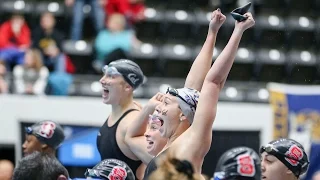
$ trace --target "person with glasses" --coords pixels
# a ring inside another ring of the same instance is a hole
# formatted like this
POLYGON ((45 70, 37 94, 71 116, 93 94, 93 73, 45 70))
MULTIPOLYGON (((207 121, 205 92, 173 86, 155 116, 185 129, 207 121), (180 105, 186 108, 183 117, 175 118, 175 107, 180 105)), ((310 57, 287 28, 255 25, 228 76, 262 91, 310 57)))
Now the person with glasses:
POLYGON ((101 160, 108 159, 116 159, 125 162, 133 171, 137 177, 137 170, 141 164, 141 162, 133 153, 125 141, 125 137, 131 121, 139 114, 140 109, 140 105, 135 102, 133 98, 133 91, 143 83, 144 79, 143 73, 138 64, 130 60, 124 59, 120 59, 110 63, 103 68, 104 75, 100 80, 103 89, 102 94, 102 99, 104 104, 111 105, 112 111, 105 122, 100 129, 97 138, 97 147, 101 157, 101 160))
MULTIPOLYGON (((245 13, 246 18, 244 21, 235 23, 235 27, 231 37, 227 45, 215 61, 208 73, 206 68, 195 70, 198 64, 197 59, 194 63, 188 75, 186 82, 185 87, 180 89, 173 89, 169 88, 166 94, 157 93, 149 102, 155 108, 152 117, 160 121, 162 125, 159 130, 162 136, 168 138, 168 142, 161 152, 155 157, 151 161, 144 156, 142 157, 142 161, 148 164, 144 177, 146 180, 150 174, 157 169, 156 161, 170 148, 175 158, 182 160, 187 160, 193 164, 195 173, 200 174, 203 161, 205 156, 210 148, 212 139, 212 125, 215 118, 217 104, 220 92, 224 85, 235 58, 241 38, 244 32, 255 24, 254 20, 251 13, 245 13), (189 77, 198 78, 196 81, 189 82, 189 77), (194 86, 195 82, 201 86, 194 86), (201 96, 199 92, 201 89, 201 96)), ((129 134, 133 137, 137 137, 143 131, 147 120, 143 120, 152 108, 147 109, 148 105, 141 111, 140 118, 130 126, 129 134), (136 131, 133 133, 130 134, 130 131, 136 131)), ((209 31, 207 40, 219 29, 226 17, 218 10, 213 12, 209 27, 209 31)), ((211 63, 213 45, 212 42, 208 44, 205 43, 202 51, 202 61, 211 63), (209 59, 204 59, 206 57, 209 59)), ((144 154, 140 151, 134 151, 138 154, 144 154)))
POLYGON ((259 155, 252 149, 251 148, 242 146, 243 147, 237 147, 230 149, 227 151, 219 158, 214 175, 212 180, 261 180, 261 173, 260 160, 261 162, 259 155))
POLYGON ((282 138, 277 140, 272 141, 266 145, 261 147, 260 151, 261 157, 261 169, 262 173, 261 180, 298 180, 308 169, 309 165, 309 161, 308 156, 305 151, 303 146, 298 142, 292 139, 282 138))
POLYGON ((49 120, 44 121, 41 121, 36 123, 29 127, 25 127, 25 140, 23 144, 22 145, 24 157, 36 151, 40 152, 44 152, 51 155, 55 156, 56 150, 63 142, 65 138, 64 132, 62 127, 57 123, 53 121, 47 121, 49 120))

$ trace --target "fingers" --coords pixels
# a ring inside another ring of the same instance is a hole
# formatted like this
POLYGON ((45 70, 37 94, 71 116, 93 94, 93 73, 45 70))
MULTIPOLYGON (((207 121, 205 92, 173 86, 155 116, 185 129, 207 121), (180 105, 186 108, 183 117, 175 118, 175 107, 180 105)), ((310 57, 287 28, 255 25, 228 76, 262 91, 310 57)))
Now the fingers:
POLYGON ((158 93, 155 95, 155 99, 158 101, 161 101, 164 95, 163 93, 158 93))

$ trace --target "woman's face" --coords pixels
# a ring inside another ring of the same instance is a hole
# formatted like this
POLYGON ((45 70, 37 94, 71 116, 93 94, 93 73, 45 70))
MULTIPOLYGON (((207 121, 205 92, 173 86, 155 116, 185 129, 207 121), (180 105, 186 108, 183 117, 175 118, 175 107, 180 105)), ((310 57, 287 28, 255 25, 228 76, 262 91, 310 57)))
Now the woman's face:
POLYGON ((125 81, 121 75, 111 75, 105 74, 100 80, 103 90, 102 89, 102 94, 103 102, 106 104, 118 104, 123 96, 125 89, 125 81))
POLYGON ((156 156, 163 148, 166 144, 167 142, 167 138, 162 137, 160 132, 159 129, 161 127, 161 123, 154 121, 150 120, 148 124, 147 129, 144 135, 145 135, 147 143, 148 143, 147 148, 148 153, 154 156, 156 156))
POLYGON ((178 101, 176 97, 169 94, 166 94, 162 100, 162 102, 157 106, 153 115, 156 116, 159 120, 163 122, 163 124, 159 130, 161 134, 162 137, 169 138, 172 136, 178 127, 180 123, 180 117, 182 114, 178 101))
POLYGON ((262 180, 288 180, 289 175, 288 174, 288 168, 279 160, 274 156, 266 153, 267 152, 263 152, 261 155, 261 166, 262 180))

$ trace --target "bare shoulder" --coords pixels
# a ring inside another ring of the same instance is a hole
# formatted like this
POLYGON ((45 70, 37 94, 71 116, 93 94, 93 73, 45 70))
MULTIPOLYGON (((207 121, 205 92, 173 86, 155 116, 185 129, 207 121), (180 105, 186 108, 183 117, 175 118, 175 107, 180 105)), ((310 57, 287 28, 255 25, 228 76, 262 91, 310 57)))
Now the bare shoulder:
POLYGON ((180 154, 186 157, 188 157, 189 160, 194 160, 205 155, 210 148, 211 144, 211 138, 205 139, 198 139, 198 137, 195 133, 190 127, 188 130, 187 130, 176 139, 172 145, 173 148, 178 155, 180 154))
POLYGON ((136 117, 140 114, 140 110, 138 109, 134 111, 132 111, 129 113, 124 117, 119 125, 120 126, 124 128, 128 127, 135 118, 138 118, 136 117))

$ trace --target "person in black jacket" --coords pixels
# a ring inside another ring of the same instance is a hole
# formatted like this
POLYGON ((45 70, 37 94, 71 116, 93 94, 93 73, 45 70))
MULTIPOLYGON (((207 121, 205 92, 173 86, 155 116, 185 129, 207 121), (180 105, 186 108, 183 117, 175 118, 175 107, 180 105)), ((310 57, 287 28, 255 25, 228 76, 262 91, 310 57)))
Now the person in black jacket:
POLYGON ((71 76, 66 73, 66 57, 62 50, 62 46, 64 35, 59 30, 55 29, 55 18, 52 13, 48 12, 42 14, 40 21, 40 27, 34 30, 32 35, 33 45, 36 48, 40 49, 42 53, 45 66, 50 70, 51 74, 49 78, 49 85, 52 91, 51 94, 58 95, 67 95, 68 91, 68 88, 72 81, 71 76))

